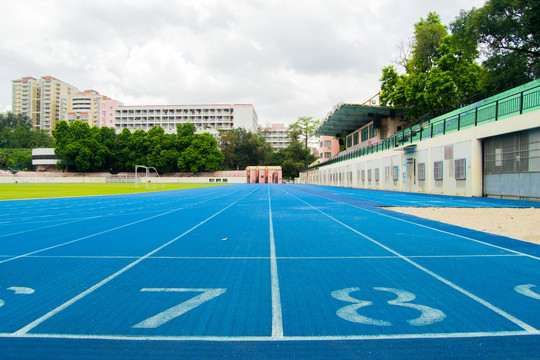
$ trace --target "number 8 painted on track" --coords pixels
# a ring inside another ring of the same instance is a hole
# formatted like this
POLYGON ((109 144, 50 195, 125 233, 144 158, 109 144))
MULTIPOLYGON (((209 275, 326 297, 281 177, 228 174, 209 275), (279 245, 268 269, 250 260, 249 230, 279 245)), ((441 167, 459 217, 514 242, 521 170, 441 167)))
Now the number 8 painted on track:
MULTIPOLYGON (((443 320, 447 317, 442 311, 427 306, 409 303, 417 297, 414 294, 403 290, 380 287, 373 287, 374 290, 394 293, 398 298, 388 301, 387 303, 394 306, 399 306, 411 308, 421 312, 421 316, 415 319, 406 321, 413 326, 426 326, 443 320)), ((361 289, 356 287, 354 288, 347 288, 340 290, 336 290, 330 294, 338 300, 353 303, 339 309, 336 314, 343 319, 352 322, 380 326, 392 326, 391 322, 371 318, 361 315, 357 312, 360 308, 373 305, 371 301, 358 300, 350 295, 352 293, 361 289)))

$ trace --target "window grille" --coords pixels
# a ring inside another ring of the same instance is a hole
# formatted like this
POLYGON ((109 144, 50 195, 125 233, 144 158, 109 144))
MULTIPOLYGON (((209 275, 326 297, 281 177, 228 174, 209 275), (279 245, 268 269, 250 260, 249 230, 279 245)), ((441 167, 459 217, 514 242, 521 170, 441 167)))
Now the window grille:
POLYGON ((419 163, 417 164, 418 180, 421 181, 425 181, 425 163, 419 163))
POLYGON ((466 178, 466 159, 456 159, 455 162, 455 179, 458 180, 465 180, 466 178))
POLYGON ((441 161, 436 161, 438 162, 434 162, 434 179, 437 180, 442 180, 443 178, 443 162, 441 161))

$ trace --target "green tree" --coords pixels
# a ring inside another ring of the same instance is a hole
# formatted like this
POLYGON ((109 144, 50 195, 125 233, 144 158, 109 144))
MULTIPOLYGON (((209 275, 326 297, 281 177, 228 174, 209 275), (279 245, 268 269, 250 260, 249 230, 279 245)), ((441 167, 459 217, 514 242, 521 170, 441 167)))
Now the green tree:
POLYGON ((271 160, 273 151, 270 145, 256 133, 246 131, 244 128, 237 128, 221 134, 220 141, 220 149, 224 156, 223 169, 244 169, 248 166, 259 165, 267 165, 271 160))
POLYGON ((407 115, 413 119, 427 113, 438 114, 456 108, 471 96, 480 91, 483 69, 475 61, 476 52, 471 50, 470 44, 459 40, 457 35, 448 35, 446 27, 441 24, 439 16, 431 12, 426 19, 421 19, 415 26, 414 40, 410 58, 404 60, 405 73, 400 75, 392 65, 382 69, 380 101, 382 105, 389 105, 406 108, 407 115))
POLYGON ((303 143, 300 142, 300 132, 294 131, 289 134, 290 143, 286 148, 282 150, 283 158, 281 165, 283 178, 292 179, 299 176, 299 172, 310 164, 316 159, 309 149, 305 147, 303 143))
POLYGON ((6 127, 13 128, 20 127, 31 128, 31 121, 26 115, 22 114, 17 114, 9 111, 3 114, 0 114, 0 130, 6 127))
POLYGON ((319 120, 314 119, 311 117, 299 117, 297 121, 290 125, 289 128, 294 131, 296 131, 297 135, 303 142, 306 149, 308 148, 308 144, 309 140, 313 138, 317 129, 319 125, 319 120))
POLYGON ((190 171, 194 174, 204 171, 213 171, 218 170, 224 158, 223 154, 220 151, 217 146, 217 141, 209 133, 205 133, 201 134, 196 134, 188 148, 181 152, 178 161, 178 166, 181 171, 190 171))
POLYGON ((468 46, 462 45, 478 52, 479 47, 482 51, 484 60, 483 65, 487 71, 484 87, 490 93, 500 92, 539 78, 540 74, 540 6, 539 1, 523 0, 488 0, 483 7, 462 12, 451 25, 452 31, 468 46))
POLYGON ((22 149, 14 151, 10 154, 7 160, 7 167, 17 170, 26 169, 32 167, 32 158, 31 149, 22 149))

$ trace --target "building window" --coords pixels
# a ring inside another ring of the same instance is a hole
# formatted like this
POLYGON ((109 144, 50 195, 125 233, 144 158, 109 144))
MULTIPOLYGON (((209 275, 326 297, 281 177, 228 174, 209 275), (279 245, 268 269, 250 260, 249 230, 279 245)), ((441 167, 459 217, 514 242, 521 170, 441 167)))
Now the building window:
POLYGON ((417 164, 418 180, 421 181, 425 181, 425 163, 419 163, 417 164))
POLYGON ((373 124, 369 125, 369 138, 372 138, 377 136, 377 131, 373 126, 373 124))
POLYGON ((458 180, 465 180, 466 178, 466 159, 456 159, 455 162, 455 179, 458 180))
POLYGON ((347 148, 352 146, 352 136, 348 136, 350 137, 347 137, 347 148))
POLYGON ((361 179, 362 177, 362 182, 366 181, 365 180, 365 170, 362 170, 361 175, 362 173, 361 179))
POLYGON ((324 146, 328 148, 331 148, 331 141, 327 140, 324 141, 324 146))
POLYGON ((367 140, 368 140, 369 132, 368 128, 367 127, 365 128, 361 131, 361 141, 363 142, 367 140))
POLYGON ((376 168, 375 171, 375 181, 378 182, 379 180, 379 168, 376 168))
POLYGON ((370 168, 368 171, 368 181, 371 182, 372 178, 372 172, 370 168))
POLYGON ((399 167, 397 166, 393 166, 392 169, 392 177, 394 181, 397 181, 399 178, 399 167))
POLYGON ((358 132, 355 132, 353 135, 353 143, 354 145, 358 145, 359 141, 359 136, 358 132))
POLYGON ((443 178, 443 161, 436 161, 438 162, 434 162, 434 179, 437 180, 442 180, 443 178))
POLYGON ((325 152, 324 154, 324 158, 329 159, 331 156, 331 152, 325 152))

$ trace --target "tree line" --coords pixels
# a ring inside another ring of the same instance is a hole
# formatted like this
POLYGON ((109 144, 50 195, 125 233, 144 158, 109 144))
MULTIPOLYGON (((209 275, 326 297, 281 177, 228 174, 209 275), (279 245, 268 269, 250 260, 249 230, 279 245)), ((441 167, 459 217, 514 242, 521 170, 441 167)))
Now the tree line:
POLYGON ((195 174, 204 171, 214 171, 219 169, 224 157, 217 147, 217 141, 207 133, 195 134, 195 127, 192 123, 178 124, 176 134, 165 134, 164 129, 160 127, 154 127, 147 131, 139 130, 132 132, 125 128, 117 135, 114 129, 105 127, 91 127, 86 123, 78 121, 68 123, 60 120, 56 125, 53 134, 56 141, 55 152, 59 158, 58 168, 68 170, 75 170, 80 172, 101 171, 109 171, 113 173, 121 171, 134 171, 135 165, 141 165, 154 167, 161 173, 166 173, 180 171, 188 171, 195 174))
POLYGON ((54 139, 44 130, 32 130, 31 122, 29 118, 24 115, 11 112, 0 113, 0 168, 8 168, 14 170, 32 168, 32 161, 31 148, 52 147, 54 143, 54 139))
POLYGON ((70 171, 86 172, 99 171, 109 171, 113 173, 123 171, 132 172, 136 164, 155 167, 159 173, 188 172, 195 174, 199 172, 222 170, 244 170, 247 166, 262 165, 273 165, 282 166, 284 178, 295 178, 300 171, 316 159, 300 141, 301 130, 292 131, 290 146, 276 153, 260 134, 240 128, 221 132, 219 147, 217 141, 207 133, 197 134, 195 126, 190 123, 178 124, 176 134, 166 134, 162 127, 154 127, 148 131, 138 130, 131 132, 125 128, 118 135, 113 129, 105 127, 91 127, 87 124, 79 121, 71 122, 59 121, 52 132, 56 141, 55 152, 59 158, 58 168, 70 171))
POLYGON ((380 101, 382 105, 389 105, 406 108, 407 114, 412 120, 428 113, 434 116, 540 78, 540 2, 529 0, 488 0, 483 7, 461 12, 449 26, 443 25, 438 14, 433 12, 415 24, 413 37, 408 44, 400 46, 400 54, 395 63, 382 69, 380 101))

